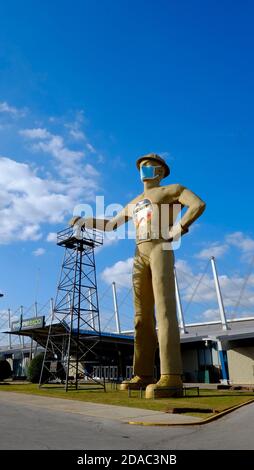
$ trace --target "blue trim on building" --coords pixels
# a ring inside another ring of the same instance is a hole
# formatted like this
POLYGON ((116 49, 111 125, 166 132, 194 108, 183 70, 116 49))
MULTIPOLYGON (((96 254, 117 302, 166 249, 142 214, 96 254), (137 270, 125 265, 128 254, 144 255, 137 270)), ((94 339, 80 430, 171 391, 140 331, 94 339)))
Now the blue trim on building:
POLYGON ((227 363, 227 355, 226 351, 222 350, 220 350, 219 353, 219 357, 221 365, 221 369, 222 379, 225 380, 229 380, 228 368, 227 363))
MULTIPOLYGON (((134 340, 134 336, 129 336, 121 334, 115 333, 101 332, 101 336, 108 337, 116 338, 117 339, 123 339, 134 340)), ((80 330, 80 334, 87 335, 98 335, 98 333, 91 330, 80 330)), ((78 330, 73 329, 74 332, 78 330)))

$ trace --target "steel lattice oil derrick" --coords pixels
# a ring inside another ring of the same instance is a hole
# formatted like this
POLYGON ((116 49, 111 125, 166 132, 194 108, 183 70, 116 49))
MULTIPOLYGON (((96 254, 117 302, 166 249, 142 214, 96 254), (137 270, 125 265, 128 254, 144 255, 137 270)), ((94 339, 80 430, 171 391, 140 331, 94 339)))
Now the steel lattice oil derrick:
POLYGON ((94 248, 103 243, 102 234, 94 229, 89 231, 84 227, 77 232, 72 228, 64 229, 57 234, 57 245, 65 248, 65 252, 50 326, 46 346, 40 380, 40 386, 46 383, 55 382, 60 382, 65 385, 66 392, 71 384, 77 389, 83 384, 94 383, 105 388, 105 383, 93 378, 85 367, 87 363, 100 364, 100 358, 94 349, 101 339, 101 334, 94 251, 94 248))

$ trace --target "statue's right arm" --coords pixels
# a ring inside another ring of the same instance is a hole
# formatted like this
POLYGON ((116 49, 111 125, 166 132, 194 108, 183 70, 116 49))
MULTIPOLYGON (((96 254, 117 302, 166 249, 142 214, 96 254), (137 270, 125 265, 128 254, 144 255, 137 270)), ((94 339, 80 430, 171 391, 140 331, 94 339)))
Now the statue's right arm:
POLYGON ((69 225, 73 226, 76 224, 80 225, 81 227, 84 226, 89 229, 93 229, 94 228, 101 231, 110 231, 115 230, 124 223, 128 222, 132 217, 133 208, 138 201, 140 200, 140 196, 138 196, 125 206, 117 215, 110 219, 86 218, 82 218, 78 216, 74 217, 69 221, 69 225))

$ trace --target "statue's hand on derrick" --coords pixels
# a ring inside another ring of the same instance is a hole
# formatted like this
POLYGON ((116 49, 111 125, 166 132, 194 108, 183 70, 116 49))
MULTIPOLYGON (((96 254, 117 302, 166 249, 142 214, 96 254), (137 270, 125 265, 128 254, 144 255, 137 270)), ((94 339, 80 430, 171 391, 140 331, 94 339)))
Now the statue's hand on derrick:
POLYGON ((76 226, 74 225, 79 225, 81 229, 81 227, 83 227, 87 226, 87 228, 91 228, 90 225, 93 225, 93 219, 91 218, 84 218, 77 216, 75 216, 70 219, 69 224, 72 227, 76 226))
POLYGON ((83 218, 79 216, 75 216, 71 218, 69 222, 69 226, 73 227, 75 226, 79 226, 80 228, 85 227, 88 229, 92 229, 96 227, 96 220, 90 217, 84 218, 83 218))
POLYGON ((71 218, 68 223, 70 227, 71 226, 72 227, 78 223, 80 224, 80 221, 83 221, 84 223, 84 219, 83 219, 79 216, 75 216, 71 218))

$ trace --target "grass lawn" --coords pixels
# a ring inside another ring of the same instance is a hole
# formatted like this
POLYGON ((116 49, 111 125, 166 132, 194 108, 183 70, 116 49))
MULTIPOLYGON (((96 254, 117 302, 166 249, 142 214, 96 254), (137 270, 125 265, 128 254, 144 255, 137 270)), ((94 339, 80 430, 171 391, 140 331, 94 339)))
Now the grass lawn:
POLYGON ((39 389, 37 384, 25 383, 17 383, 7 382, 0 385, 0 391, 11 392, 16 392, 35 395, 76 400, 89 402, 140 408, 161 411, 166 411, 175 407, 180 408, 193 408, 193 412, 189 410, 186 414, 197 416, 201 418, 206 418, 214 413, 200 413, 195 410, 197 408, 211 408, 216 413, 236 405, 244 403, 254 398, 254 393, 237 391, 223 390, 200 389, 200 396, 195 396, 191 390, 188 391, 188 396, 183 398, 151 399, 139 398, 139 392, 131 391, 131 398, 128 397, 128 392, 116 390, 112 390, 110 384, 107 384, 107 393, 102 390, 89 389, 85 390, 71 390, 66 393, 63 388, 56 385, 48 385, 43 388, 39 389))

